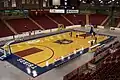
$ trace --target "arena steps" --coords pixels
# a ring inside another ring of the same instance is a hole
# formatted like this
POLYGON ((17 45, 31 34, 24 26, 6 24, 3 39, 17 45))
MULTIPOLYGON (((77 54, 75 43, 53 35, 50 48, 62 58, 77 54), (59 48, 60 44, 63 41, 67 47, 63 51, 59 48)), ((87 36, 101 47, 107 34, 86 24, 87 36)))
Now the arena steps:
POLYGON ((22 19, 18 19, 6 20, 9 25, 12 26, 13 29, 16 30, 17 33, 21 33, 29 31, 33 31, 41 28, 37 27, 39 26, 35 24, 28 18, 20 18, 22 19))
POLYGON ((38 15, 36 16, 31 16, 31 18, 39 24, 45 29, 57 28, 58 25, 54 22, 44 15, 38 15))
POLYGON ((44 15, 47 17, 51 20, 58 25, 59 23, 50 17, 48 16, 50 15, 44 15))
POLYGON ((31 18, 28 16, 28 18, 40 28, 40 29, 45 30, 43 27, 31 18))
POLYGON ((109 19, 109 16, 107 16, 105 20, 100 24, 103 26, 105 26, 107 23, 109 19))
POLYGON ((4 19, 3 21, 7 26, 14 34, 18 34, 14 28, 12 28, 12 26, 8 24, 4 19))
POLYGON ((49 17, 56 21, 57 23, 62 24, 66 26, 70 26, 72 24, 70 23, 64 18, 59 14, 56 14, 52 15, 54 14, 49 14, 49 17))
POLYGON ((76 15, 70 14, 65 14, 67 15, 63 15, 68 19, 75 25, 79 24, 78 23, 76 17, 76 15))
POLYGON ((120 26, 120 17, 118 21, 117 28, 119 28, 120 26))
POLYGON ((97 14, 90 14, 89 17, 90 21, 89 22, 93 25, 101 25, 101 23, 103 24, 105 23, 102 23, 107 17, 107 15, 97 14))
POLYGON ((14 34, 7 26, 1 19, 0 22, 0 37, 4 37, 14 35, 14 34))
POLYGON ((73 25, 75 24, 68 19, 68 18, 63 15, 60 15, 65 19, 72 25, 73 25))
POLYGON ((73 15, 75 16, 75 21, 76 19, 77 24, 85 26, 83 25, 86 25, 86 15, 82 14, 75 14, 77 15, 73 15))

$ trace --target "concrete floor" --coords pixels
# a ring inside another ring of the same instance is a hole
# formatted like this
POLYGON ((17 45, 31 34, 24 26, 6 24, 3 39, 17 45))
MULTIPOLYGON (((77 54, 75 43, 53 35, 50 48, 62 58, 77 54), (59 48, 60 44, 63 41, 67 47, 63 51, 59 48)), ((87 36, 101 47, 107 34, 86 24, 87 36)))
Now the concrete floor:
MULTIPOLYGON (((67 74, 75 69, 80 66, 84 64, 90 60, 92 59, 93 55, 92 53, 87 53, 83 55, 73 60, 72 60, 69 62, 60 66, 49 71, 35 78, 34 79, 25 73, 20 70, 9 63, 5 61, 4 62, 0 61, 0 80, 63 80, 63 76, 67 74)), ((118 31, 111 31, 107 29, 102 29, 96 32, 99 32, 97 33, 107 34, 111 35, 118 36, 118 40, 120 40, 120 34, 119 36, 120 32, 118 31)), ((84 31, 89 31, 89 29, 81 28, 79 28, 79 30, 84 31)), ((77 29, 78 31, 78 28, 77 29)))

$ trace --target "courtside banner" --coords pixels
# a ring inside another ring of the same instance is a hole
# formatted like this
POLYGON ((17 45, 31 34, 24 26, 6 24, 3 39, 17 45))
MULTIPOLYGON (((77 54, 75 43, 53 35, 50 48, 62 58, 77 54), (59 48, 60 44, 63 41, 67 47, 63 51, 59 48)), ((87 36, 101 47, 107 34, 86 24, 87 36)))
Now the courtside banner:
POLYGON ((79 10, 66 10, 66 13, 79 13, 79 10))
POLYGON ((53 13, 65 13, 65 10, 63 9, 50 9, 50 11, 48 12, 53 13))
POLYGON ((40 72, 37 70, 42 68, 38 66, 20 57, 13 54, 12 53, 9 57, 8 59, 7 57, 7 61, 18 68, 23 71, 29 75, 33 77, 37 77, 40 72))

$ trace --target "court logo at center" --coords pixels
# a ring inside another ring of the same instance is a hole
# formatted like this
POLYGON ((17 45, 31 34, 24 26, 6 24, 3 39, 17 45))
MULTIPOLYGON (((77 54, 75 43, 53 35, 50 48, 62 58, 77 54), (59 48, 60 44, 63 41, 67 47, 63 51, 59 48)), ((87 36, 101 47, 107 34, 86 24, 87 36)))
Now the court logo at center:
POLYGON ((72 40, 64 39, 60 40, 55 41, 55 43, 62 44, 69 44, 73 42, 72 40))

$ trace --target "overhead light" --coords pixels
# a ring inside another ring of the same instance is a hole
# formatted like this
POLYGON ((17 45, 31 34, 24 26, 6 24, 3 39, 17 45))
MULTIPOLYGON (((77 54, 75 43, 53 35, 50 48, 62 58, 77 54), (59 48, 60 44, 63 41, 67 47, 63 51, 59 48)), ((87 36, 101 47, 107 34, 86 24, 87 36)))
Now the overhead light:
POLYGON ((99 2, 102 3, 103 3, 103 1, 99 2))
POLYGON ((58 7, 59 6, 55 6, 56 10, 58 7))
POLYGON ((111 3, 111 1, 107 2, 110 3, 111 3))
POLYGON ((71 8, 74 9, 74 7, 71 8))
POLYGON ((91 2, 94 3, 94 1, 91 2))
POLYGON ((87 3, 84 1, 82 1, 82 3, 87 3))
POLYGON ((111 0, 114 1, 116 0, 111 0))
POLYGON ((67 8, 65 5, 65 10, 67 8))
POLYGON ((66 5, 67 5, 67 2, 63 3, 66 5))

